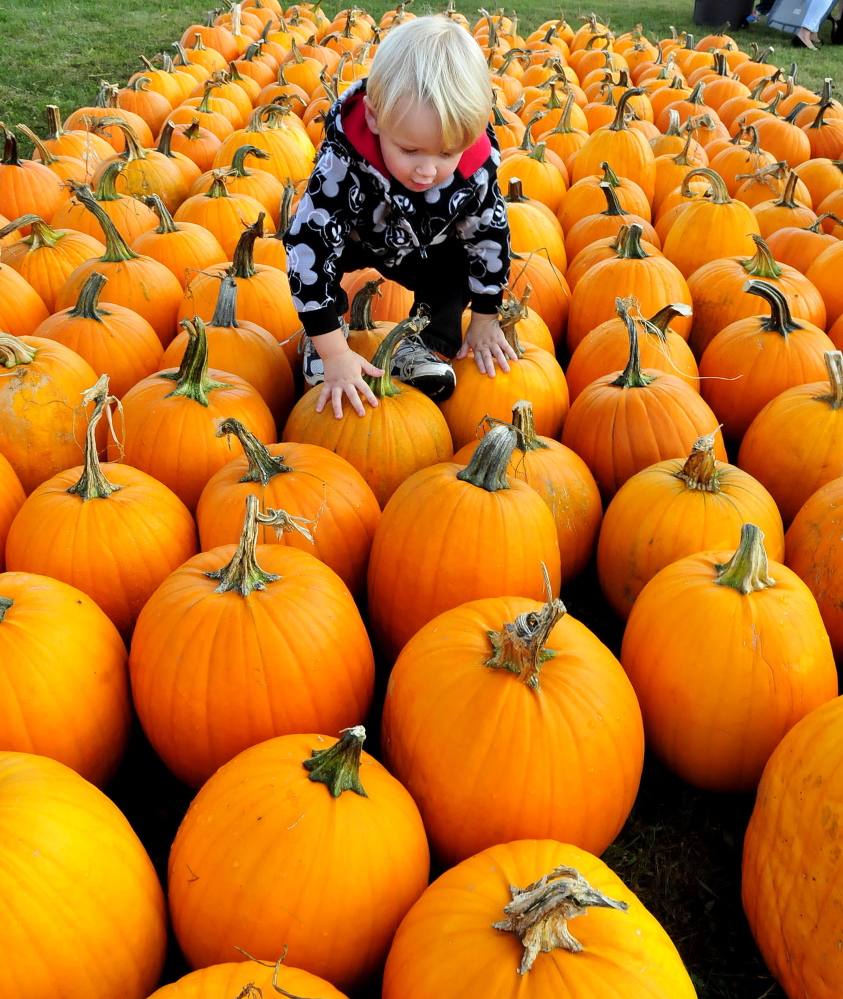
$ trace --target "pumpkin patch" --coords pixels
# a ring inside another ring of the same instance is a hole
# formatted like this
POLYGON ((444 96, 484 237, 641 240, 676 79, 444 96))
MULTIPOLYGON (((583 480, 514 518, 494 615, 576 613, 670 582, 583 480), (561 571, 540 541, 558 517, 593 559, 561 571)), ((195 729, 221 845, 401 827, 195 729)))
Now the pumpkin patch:
MULTIPOLYGON (((303 322, 301 228, 330 130, 358 97, 384 40, 424 15, 403 3, 387 12, 245 0, 182 22, 164 54, 147 55, 82 108, 45 107, 46 131, 0 111, 0 686, 0 833, 16 863, 2 874, 12 927, 0 946, 2 999, 102 999, 322 997, 401 999, 565 994, 684 999, 747 999, 837 995, 831 906, 838 797, 821 738, 836 711, 843 548, 837 543, 843 385, 840 244, 843 239, 843 112, 829 79, 817 90, 739 32, 658 34, 589 15, 538 22, 535 11, 428 12, 480 55, 492 167, 448 176, 492 192, 502 230, 495 314, 465 308, 454 393, 436 402, 390 371, 394 352, 439 331, 424 298, 395 281, 392 257, 344 274, 335 307, 350 348, 385 374, 365 378, 377 404, 337 417, 313 379, 303 322), (476 316, 504 337, 509 367, 482 360, 476 316)), ((492 221, 452 202, 453 232, 413 228, 439 195, 403 187, 370 108, 359 153, 391 194, 366 220, 411 253, 446 240, 465 243, 471 296, 491 295, 480 229, 492 221)), ((354 194, 321 231, 328 246, 356 239, 354 194)))

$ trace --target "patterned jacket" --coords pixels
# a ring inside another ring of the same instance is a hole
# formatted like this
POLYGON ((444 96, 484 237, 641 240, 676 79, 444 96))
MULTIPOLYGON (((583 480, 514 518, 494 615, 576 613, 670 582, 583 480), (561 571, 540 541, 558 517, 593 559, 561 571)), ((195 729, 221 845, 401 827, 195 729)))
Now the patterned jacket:
POLYGON ((509 230, 506 209, 495 175, 501 157, 491 125, 462 156, 453 177, 424 192, 410 192, 390 176, 382 160, 378 143, 365 124, 363 105, 365 79, 349 87, 330 110, 325 125, 325 137, 308 185, 284 238, 293 301, 308 335, 317 335, 339 328, 335 297, 341 275, 337 266, 347 244, 355 242, 378 259, 378 268, 388 278, 390 268, 415 251, 424 259, 426 248, 454 237, 461 241, 468 257, 469 287, 474 311, 491 315, 501 303, 509 272, 509 230))

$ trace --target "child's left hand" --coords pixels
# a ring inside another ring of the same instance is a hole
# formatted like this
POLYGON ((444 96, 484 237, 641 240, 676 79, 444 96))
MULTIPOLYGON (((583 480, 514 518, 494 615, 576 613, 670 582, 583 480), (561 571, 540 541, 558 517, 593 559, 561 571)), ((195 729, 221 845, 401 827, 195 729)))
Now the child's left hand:
POLYGON ((454 359, 462 359, 468 355, 469 350, 474 351, 474 359, 480 373, 495 377, 495 363, 499 365, 502 371, 506 372, 510 370, 508 359, 517 361, 518 357, 514 349, 507 341, 496 315, 473 313, 462 346, 454 359))

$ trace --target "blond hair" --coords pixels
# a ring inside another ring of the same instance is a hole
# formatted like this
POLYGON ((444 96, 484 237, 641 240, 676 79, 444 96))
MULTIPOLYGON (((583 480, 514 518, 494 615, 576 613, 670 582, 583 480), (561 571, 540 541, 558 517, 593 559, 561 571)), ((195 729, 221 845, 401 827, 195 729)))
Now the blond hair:
POLYGON ((406 102, 426 104, 434 109, 440 121, 445 149, 463 150, 472 144, 483 131, 491 113, 492 97, 489 72, 480 47, 471 34, 447 18, 437 15, 429 15, 405 22, 389 31, 377 48, 367 83, 367 97, 381 128, 395 127, 407 111, 406 102))

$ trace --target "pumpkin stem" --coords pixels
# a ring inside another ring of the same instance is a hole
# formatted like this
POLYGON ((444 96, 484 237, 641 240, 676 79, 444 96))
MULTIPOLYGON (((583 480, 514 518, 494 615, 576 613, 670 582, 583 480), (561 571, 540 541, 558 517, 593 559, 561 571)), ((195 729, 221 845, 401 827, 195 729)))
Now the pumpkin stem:
POLYGON ((244 160, 247 155, 252 155, 260 159, 269 159, 270 155, 263 150, 253 145, 244 145, 239 147, 234 153, 231 166, 229 170, 229 175, 241 178, 248 178, 250 174, 245 167, 244 160))
POLYGON ((765 331, 775 332, 786 338, 788 334, 804 327, 797 323, 792 317, 787 299, 780 289, 767 282, 758 280, 750 280, 745 282, 742 288, 744 292, 762 297, 770 305, 771 317, 761 317, 760 328, 765 331))
POLYGON ((236 316, 236 306, 238 287, 234 278, 230 273, 226 273, 221 282, 213 316, 208 325, 215 327, 228 328, 239 328, 236 316))
POLYGON ((108 279, 101 272, 93 271, 85 282, 80 292, 75 305, 69 313, 69 317, 80 318, 102 322, 101 316, 111 314, 98 306, 101 289, 108 279))
POLYGON ((515 934, 525 947, 518 973, 523 975, 529 972, 539 952, 549 952, 558 947, 573 953, 581 952, 583 948, 567 929, 568 920, 586 913, 589 907, 611 908, 626 912, 629 908, 628 903, 610 898, 590 886, 589 882, 574 868, 560 866, 525 888, 510 886, 512 899, 504 908, 505 919, 493 924, 493 928, 515 934))
POLYGON ((527 400, 520 400, 513 405, 511 423, 517 432, 517 448, 523 452, 550 448, 541 440, 536 433, 534 423, 534 416, 531 402, 527 400))
POLYGON ((0 623, 3 623, 7 611, 15 604, 13 599, 0 596, 0 623))
POLYGON ((649 319, 642 319, 645 331, 656 335, 663 343, 667 343, 667 332, 670 327, 671 320, 677 316, 689 318, 693 313, 692 308, 684 303, 669 303, 649 319))
POLYGON ((621 205, 619 201, 614 186, 610 183, 602 181, 599 185, 603 193, 607 203, 607 209, 600 214, 607 216, 622 216, 628 214, 621 205))
POLYGON ((752 524, 742 524, 740 545, 728 563, 716 564, 717 584, 731 587, 746 595, 774 586, 777 582, 769 576, 767 552, 763 544, 764 534, 758 527, 752 524))
POLYGON ((732 200, 729 196, 725 183, 718 173, 706 167, 697 167, 686 174, 682 184, 682 194, 686 197, 691 197, 690 182, 694 177, 700 176, 709 181, 711 192, 711 201, 715 204, 729 204, 732 200))
POLYGON ((158 377, 178 382, 177 386, 166 398, 182 396, 197 402, 206 407, 209 405, 208 392, 216 388, 229 387, 226 383, 216 382, 207 377, 208 359, 208 348, 205 323, 195 315, 192 322, 184 318, 179 324, 188 332, 189 341, 177 372, 158 372, 158 377))
POLYGON ((501 304, 497 309, 501 329, 507 341, 513 348, 520 359, 525 355, 518 338, 516 326, 527 315, 527 301, 532 291, 531 287, 528 285, 521 300, 512 299, 501 304))
POLYGON ((137 259, 139 255, 131 250, 111 219, 94 198, 87 186, 76 186, 74 190, 74 195, 78 202, 93 214, 98 221, 105 235, 106 249, 105 254, 99 259, 103 262, 117 262, 137 259))
POLYGON ((241 234, 236 245, 229 273, 235 278, 250 279, 258 273, 254 261, 254 245, 257 240, 263 237, 263 222, 266 212, 260 212, 255 222, 251 225, 247 226, 241 234))
POLYGON ((351 791, 363 797, 368 796, 361 783, 359 774, 362 746, 366 736, 365 728, 361 725, 341 730, 339 740, 332 746, 323 750, 313 750, 310 759, 303 761, 303 765, 309 772, 308 780, 325 784, 333 797, 337 798, 345 791, 351 791))
POLYGON ((468 465, 457 474, 457 478, 490 492, 511 488, 506 474, 513 451, 517 445, 518 435, 515 429, 504 423, 491 428, 482 440, 472 456, 468 465))
POLYGON ((290 472, 293 468, 285 465, 281 456, 273 456, 265 445, 240 422, 234 418, 225 418, 217 425, 216 437, 235 435, 240 443, 248 462, 248 469, 245 475, 237 481, 242 482, 260 482, 263 487, 277 474, 290 472))
POLYGON ((384 282, 384 278, 380 277, 376 280, 366 282, 363 287, 356 293, 352 301, 350 312, 349 328, 355 331, 364 331, 376 329, 377 325, 373 317, 372 304, 376 295, 381 297, 380 285, 384 282))
POLYGON ((643 233, 643 227, 638 223, 630 223, 628 227, 623 239, 620 238, 620 232, 617 247, 618 257, 625 259, 644 259, 649 256, 641 245, 641 237, 643 233))
POLYGON ((623 93, 618 100, 617 105, 617 110, 613 122, 608 126, 610 130, 614 131, 627 130, 626 119, 627 106, 632 97, 642 95, 646 92, 641 88, 630 88, 623 93))
POLYGON ((33 251, 45 246, 52 247, 63 237, 64 233, 54 230, 39 216, 32 214, 26 214, 9 223, 0 230, 0 238, 8 235, 27 224, 31 226, 31 235, 23 238, 33 251))
POLYGON ((393 380, 390 374, 390 362, 394 349, 401 340, 408 336, 419 333, 429 324, 429 317, 421 315, 417 315, 405 320, 393 327, 379 345, 372 359, 372 364, 383 370, 384 374, 379 376, 363 375, 378 400, 400 394, 400 390, 393 380))
POLYGON ((641 369, 640 351, 637 331, 635 322, 631 315, 633 300, 616 298, 616 311, 627 327, 630 349, 629 359, 623 372, 609 384, 624 388, 645 387, 654 381, 657 376, 646 375, 641 369))
POLYGON ((708 492, 719 492, 719 474, 714 453, 714 442, 717 431, 715 430, 712 434, 700 436, 694 443, 692 450, 681 471, 674 473, 676 477, 682 480, 688 488, 708 492))
POLYGON ((10 334, 0 332, 0 365, 6 368, 13 368, 20 364, 27 364, 32 362, 36 356, 37 350, 10 334))
POLYGON ((558 655, 556 651, 545 646, 553 627, 566 613, 566 608, 560 599, 553 598, 547 568, 542 566, 548 596, 547 601, 540 610, 526 612, 516 616, 515 621, 504 623, 500 632, 489 631, 488 635, 494 655, 484 664, 490 668, 507 670, 516 674, 525 685, 539 691, 539 674, 544 663, 558 655))
POLYGON ((96 430, 104 412, 111 402, 117 402, 116 397, 108 395, 109 379, 108 374, 103 374, 94 386, 83 395, 83 405, 94 401, 95 407, 89 419, 86 435, 85 455, 83 472, 78 481, 65 492, 77 495, 85 502, 97 498, 106 498, 123 487, 108 481, 102 470, 97 453, 96 430))
POLYGON ((259 502, 256 496, 249 494, 246 498, 246 513, 242 533, 236 550, 230 562, 218 570, 210 571, 205 574, 207 578, 219 580, 219 585, 214 592, 222 593, 236 590, 244 596, 249 596, 252 591, 265 589, 267 584, 279 580, 281 576, 263 571, 256 561, 258 524, 276 524, 279 511, 267 510, 266 515, 259 512, 259 502))
POLYGON ((763 237, 757 234, 751 233, 752 238, 756 245, 756 252, 753 257, 740 261, 741 265, 751 278, 770 280, 777 280, 782 277, 783 270, 775 260, 763 237))
POLYGON ((818 401, 828 402, 833 411, 843 407, 843 354, 839 351, 825 351, 824 359, 829 377, 831 392, 827 395, 817 396, 818 401))
POLYGON ((173 219, 167 208, 157 193, 147 195, 143 195, 140 200, 153 210, 159 218, 159 227, 155 230, 157 234, 171 234, 181 231, 173 219))

